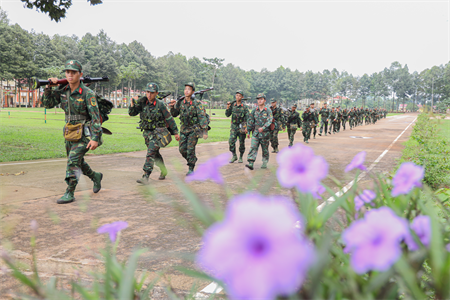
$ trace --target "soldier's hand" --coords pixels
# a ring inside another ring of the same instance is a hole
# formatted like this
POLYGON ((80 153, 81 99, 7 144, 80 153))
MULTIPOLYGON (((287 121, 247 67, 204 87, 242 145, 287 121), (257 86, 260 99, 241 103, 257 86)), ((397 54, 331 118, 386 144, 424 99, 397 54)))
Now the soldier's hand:
POLYGON ((261 133, 263 132, 263 128, 259 127, 261 128, 258 128, 258 132, 261 133))
POLYGON ((249 133, 248 132, 247 128, 246 130, 245 128, 245 134, 249 133))
POLYGON ((176 101, 175 99, 172 99, 168 104, 169 107, 173 107, 175 105, 176 101))
POLYGON ((86 148, 88 149, 95 150, 98 146, 98 142, 91 140, 88 144, 86 148))
POLYGON ((207 134, 203 134, 203 138, 205 141, 208 137, 208 135, 207 134))
POLYGON ((231 103, 229 102, 227 102, 227 109, 229 109, 231 105, 231 103))
POLYGON ((180 141, 180 137, 177 133, 175 136, 174 134, 176 141, 180 141))
POLYGON ((50 84, 49 83, 49 87, 53 87, 57 85, 58 78, 57 80, 57 78, 48 78, 49 82, 53 82, 50 84))

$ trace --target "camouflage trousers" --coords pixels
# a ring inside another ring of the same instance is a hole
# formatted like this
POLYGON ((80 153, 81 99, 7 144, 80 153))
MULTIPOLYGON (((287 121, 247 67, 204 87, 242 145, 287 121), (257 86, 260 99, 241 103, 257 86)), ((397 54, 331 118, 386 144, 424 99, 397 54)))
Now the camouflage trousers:
POLYGON ((245 142, 246 134, 244 133, 240 133, 239 129, 231 128, 230 132, 229 143, 229 148, 230 152, 234 155, 236 155, 236 143, 238 139, 239 141, 239 151, 241 156, 244 154, 245 150, 245 142))
POLYGON ((302 131, 302 133, 304 137, 304 141, 306 141, 310 139, 311 131, 311 123, 309 122, 303 122, 302 131))
POLYGON ((351 128, 355 127, 354 122, 354 118, 349 118, 349 124, 350 128, 351 128))
POLYGON ((78 182, 81 173, 87 176, 92 179, 95 173, 84 159, 84 157, 88 150, 86 147, 89 142, 87 138, 83 137, 79 142, 73 142, 65 141, 65 145, 67 157, 67 162, 66 175, 65 180, 70 190, 74 191, 78 182))
POLYGON ((251 146, 249 154, 247 159, 249 163, 253 163, 256 159, 259 146, 261 145, 262 153, 262 161, 264 162, 268 162, 269 160, 269 149, 268 151, 269 143, 269 134, 268 132, 264 132, 262 133, 258 133, 256 137, 253 133, 251 140, 251 146))
POLYGON ((287 131, 289 139, 289 145, 292 146, 293 144, 296 131, 297 130, 292 130, 288 128, 287 131))
POLYGON ((186 159, 187 163, 188 166, 193 167, 194 167, 197 160, 197 158, 195 152, 196 145, 198 141, 198 138, 196 133, 193 128, 189 128, 180 133, 179 151, 182 156, 186 159))
POLYGON ((278 139, 278 135, 279 131, 275 128, 274 130, 270 131, 270 140, 269 138, 271 146, 271 147, 275 149, 279 144, 278 139))
POLYGON ((337 120, 336 123, 336 127, 337 131, 335 132, 339 132, 340 131, 341 121, 342 120, 337 120))
POLYGON ((328 131, 328 120, 324 120, 326 119, 322 120, 321 121, 320 132, 318 133, 322 134, 323 129, 325 129, 325 135, 328 131))
POLYGON ((317 132, 317 125, 315 126, 311 129, 314 137, 316 136, 317 132))
POLYGON ((157 166, 161 169, 162 172, 165 172, 166 170, 163 159, 160 153, 160 148, 158 143, 156 137, 153 132, 148 130, 143 130, 143 134, 147 148, 147 153, 145 162, 143 167, 143 171, 148 174, 152 173, 155 162, 157 166))
POLYGON ((339 122, 337 121, 333 121, 335 122, 331 122, 330 127, 330 131, 328 132, 332 133, 330 132, 336 133, 338 131, 337 127, 339 122))
POLYGON ((342 125, 344 131, 346 129, 345 125, 346 126, 347 119, 342 119, 342 123, 341 121, 342 125))

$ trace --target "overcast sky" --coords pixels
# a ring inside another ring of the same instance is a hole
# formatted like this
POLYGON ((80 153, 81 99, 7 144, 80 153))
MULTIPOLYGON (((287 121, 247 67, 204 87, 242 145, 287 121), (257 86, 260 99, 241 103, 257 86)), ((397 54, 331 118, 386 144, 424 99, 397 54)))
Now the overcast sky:
POLYGON ((224 58, 226 63, 231 63, 245 70, 266 68, 271 71, 281 66, 304 72, 308 70, 317 71, 336 68, 357 75, 381 71, 395 61, 408 65, 410 71, 421 71, 434 65, 445 64, 450 61, 450 0, 436 1, 237 1, 123 1, 105 0, 103 4, 91 6, 84 0, 74 0, 65 18, 58 23, 51 21, 47 15, 25 8, 20 0, 0 0, 0 8, 7 11, 10 22, 19 24, 24 29, 48 34, 75 35, 82 37, 87 31, 95 35, 102 29, 117 43, 129 43, 136 40, 142 43, 153 55, 158 57, 166 54, 170 51, 191 57, 224 58))

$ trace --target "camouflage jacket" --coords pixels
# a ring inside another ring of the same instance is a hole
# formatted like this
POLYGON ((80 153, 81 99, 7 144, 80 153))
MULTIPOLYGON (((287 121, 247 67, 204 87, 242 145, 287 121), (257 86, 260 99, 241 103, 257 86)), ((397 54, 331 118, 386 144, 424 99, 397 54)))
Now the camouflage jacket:
POLYGON ((321 115, 321 120, 325 121, 325 123, 328 119, 330 115, 331 111, 329 108, 326 108, 322 107, 319 112, 320 117, 321 115))
POLYGON ((314 122, 315 120, 315 118, 314 113, 305 111, 302 114, 302 118, 304 123, 314 122))
POLYGON ((276 107, 274 110, 271 106, 270 108, 272 111, 273 118, 275 119, 275 123, 276 127, 275 129, 281 130, 281 127, 283 127, 285 123, 285 122, 282 110, 280 107, 276 107))
POLYGON ((197 126, 201 126, 199 127, 207 131, 208 127, 208 121, 204 110, 200 101, 195 99, 190 101, 185 99, 176 102, 174 106, 170 110, 171 115, 174 117, 180 116, 181 132, 189 131, 192 127, 197 126))
POLYGON ((129 107, 128 112, 130 116, 135 116, 140 114, 140 128, 144 130, 148 130, 152 131, 157 128, 164 128, 168 125, 171 130, 174 134, 178 134, 178 129, 176 123, 165 104, 160 100, 155 99, 153 102, 149 102, 148 98, 145 95, 136 101, 135 105, 129 107))
POLYGON ((91 138, 93 141, 100 142, 101 134, 102 133, 100 115, 95 93, 81 82, 79 86, 75 91, 71 92, 69 84, 52 89, 50 88, 46 88, 42 99, 45 108, 52 108, 60 104, 62 109, 65 111, 66 121, 72 124, 85 123, 90 122, 91 138), (85 119, 84 121, 80 120, 68 120, 69 114, 69 103, 70 105, 70 116, 75 117, 80 116, 85 119))
POLYGON ((343 116, 343 115, 342 111, 336 111, 336 116, 338 117, 336 117, 338 121, 342 120, 343 116))
POLYGON ((337 122, 337 111, 330 111, 329 119, 331 122, 335 122, 335 118, 337 122))
POLYGON ((231 115, 231 120, 232 128, 237 129, 239 128, 239 124, 243 123, 247 123, 247 122, 249 115, 249 110, 247 106, 242 103, 238 106, 236 102, 233 102, 230 108, 226 109, 225 113, 226 117, 230 117, 231 115))
POLYGON ((302 121, 300 117, 300 114, 296 111, 289 111, 289 114, 287 122, 287 125, 290 129, 290 124, 297 124, 297 125, 299 129, 302 125, 302 121))
POLYGON ((250 114, 247 123, 247 127, 249 132, 253 132, 253 136, 260 136, 261 134, 258 130, 259 128, 263 128, 262 138, 268 138, 269 136, 270 126, 273 120, 272 110, 266 106, 264 109, 260 110, 259 107, 254 108, 250 114))
POLYGON ((344 120, 347 120, 349 116, 349 112, 345 110, 342 112, 342 116, 344 120))

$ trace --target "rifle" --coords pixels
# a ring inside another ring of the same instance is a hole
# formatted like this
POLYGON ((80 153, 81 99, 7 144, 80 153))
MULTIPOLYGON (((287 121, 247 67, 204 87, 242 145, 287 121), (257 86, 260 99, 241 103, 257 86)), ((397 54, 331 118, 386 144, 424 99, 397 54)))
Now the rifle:
MULTIPOLYGON (((251 97, 247 97, 249 98, 242 98, 241 101, 244 101, 251 100, 251 97)), ((232 106, 235 102, 236 104, 236 100, 235 100, 231 102, 229 102, 226 104, 230 103, 230 106, 232 106)))
MULTIPOLYGON (((201 95, 206 92, 209 91, 213 90, 215 88, 211 87, 209 88, 195 92, 194 92, 193 96, 195 97, 195 95, 201 94, 201 95)), ((185 98, 185 96, 181 96, 176 100, 179 101, 184 100, 185 98)))
MULTIPOLYGON (((107 76, 92 78, 88 76, 80 78, 80 81, 85 83, 87 84, 95 82, 107 82, 109 81, 109 77, 107 76)), ((42 86, 47 86, 45 85, 53 84, 48 80, 44 80, 38 79, 34 76, 32 79, 32 89, 37 89, 41 87, 42 86)), ((56 84, 66 84, 68 83, 67 79, 63 78, 65 79, 59 79, 56 84)))

